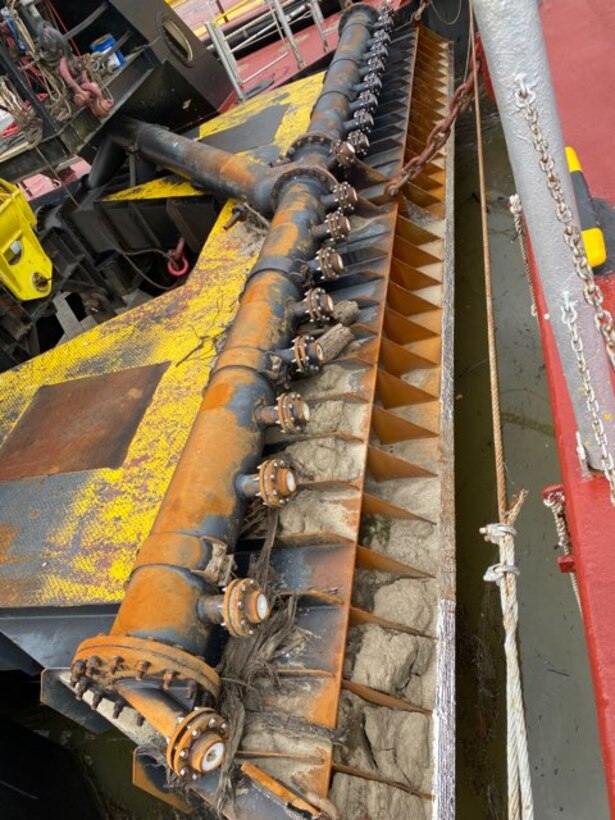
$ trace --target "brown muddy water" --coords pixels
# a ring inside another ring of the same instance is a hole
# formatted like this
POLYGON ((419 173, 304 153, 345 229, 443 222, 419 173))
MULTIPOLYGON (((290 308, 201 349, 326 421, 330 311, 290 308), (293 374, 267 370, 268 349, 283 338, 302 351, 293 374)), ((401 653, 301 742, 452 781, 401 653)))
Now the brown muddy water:
MULTIPOLYGON (((486 114, 485 150, 507 474, 511 493, 523 487, 531 491, 518 523, 518 548, 521 647, 531 761, 537 820, 605 820, 608 816, 598 744, 593 700, 581 623, 568 579, 557 572, 554 524, 540 501, 540 488, 559 479, 551 416, 536 324, 530 313, 530 301, 506 200, 514 190, 503 139, 493 112, 486 114)), ((481 579, 485 568, 495 560, 494 548, 484 543, 477 529, 496 519, 496 506, 488 378, 480 221, 473 115, 470 111, 460 123, 457 134, 456 205, 456 437, 458 557, 458 819, 463 820, 503 820, 506 816, 504 674, 498 590, 481 579)), ((131 786, 131 743, 114 730, 96 738, 38 703, 37 681, 19 676, 4 677, 0 716, 13 719, 65 747, 91 787, 91 801, 75 814, 63 811, 62 818, 125 820, 169 820, 180 815, 131 786)), ((24 816, 3 805, 2 820, 20 820, 24 816)))

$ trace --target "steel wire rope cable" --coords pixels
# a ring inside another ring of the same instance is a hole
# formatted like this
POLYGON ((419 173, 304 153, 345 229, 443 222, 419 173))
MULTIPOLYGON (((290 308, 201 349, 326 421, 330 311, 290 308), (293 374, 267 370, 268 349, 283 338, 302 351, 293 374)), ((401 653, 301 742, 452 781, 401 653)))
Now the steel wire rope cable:
POLYGON ((438 10, 435 1, 431 0, 430 4, 433 11, 435 15, 444 25, 451 26, 455 25, 458 21, 461 15, 463 6, 463 0, 459 0, 459 1, 456 13, 452 20, 448 20, 444 18, 442 14, 438 10))
POLYGON ((487 210, 483 147, 481 127, 481 115, 472 2, 470 1, 470 36, 472 48, 472 67, 479 179, 487 325, 488 353, 497 495, 499 522, 480 529, 486 539, 499 547, 499 563, 488 568, 484 578, 497 584, 499 588, 505 634, 504 644, 506 663, 508 813, 509 820, 533 820, 533 802, 517 638, 518 619, 517 584, 518 569, 515 562, 514 524, 527 494, 523 489, 510 504, 507 495, 505 462, 502 429, 490 255, 489 248, 487 210))
POLYGON ((531 307, 530 312, 533 317, 537 316, 535 292, 532 277, 527 243, 526 230, 523 218, 523 211, 519 194, 514 194, 509 197, 509 206, 513 219, 515 230, 515 238, 517 240, 531 299, 531 307))

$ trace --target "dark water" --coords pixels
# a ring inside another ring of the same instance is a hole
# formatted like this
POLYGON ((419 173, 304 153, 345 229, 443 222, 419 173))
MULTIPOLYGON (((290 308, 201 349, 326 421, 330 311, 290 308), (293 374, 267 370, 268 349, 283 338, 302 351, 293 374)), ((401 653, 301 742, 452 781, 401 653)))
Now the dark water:
MULTIPOLYGON (((542 505, 540 488, 558 482, 559 472, 549 401, 536 321, 530 314, 530 299, 507 205, 508 196, 515 190, 502 135, 492 110, 486 109, 485 158, 489 207, 489 224, 504 436, 509 494, 526 487, 530 493, 517 525, 517 563, 520 569, 519 590, 521 653, 535 804, 536 820, 602 820, 608 817, 592 693, 581 621, 568 579, 556 567, 555 533, 551 515, 542 505)), ((488 374, 480 218, 473 112, 466 114, 457 132, 456 201, 456 435, 458 580, 458 817, 462 820, 506 817, 504 670, 498 588, 481 580, 485 568, 495 561, 495 548, 482 540, 477 528, 497 520, 488 374)))

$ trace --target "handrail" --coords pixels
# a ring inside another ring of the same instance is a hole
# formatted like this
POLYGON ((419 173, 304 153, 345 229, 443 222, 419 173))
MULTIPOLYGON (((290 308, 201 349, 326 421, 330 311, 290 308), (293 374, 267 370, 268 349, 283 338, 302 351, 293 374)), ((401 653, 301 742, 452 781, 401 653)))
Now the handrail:
POLYGON ((214 18, 213 22, 217 25, 229 22, 237 16, 242 16, 235 13, 241 9, 246 9, 246 11, 251 11, 259 6, 267 6, 262 0, 241 0, 222 12, 214 18))
MULTIPOLYGON (((227 15, 245 6, 255 7, 260 4, 260 0, 239 0, 229 11, 217 17, 211 22, 206 22, 205 27, 212 45, 230 80, 237 95, 240 100, 245 100, 246 96, 244 89, 246 84, 264 71, 287 56, 288 51, 271 60, 269 64, 252 73, 249 77, 242 78, 239 71, 239 66, 223 29, 218 22, 221 18, 228 19, 227 15)), ((286 43, 293 54, 299 70, 306 65, 291 28, 291 19, 286 15, 283 0, 264 0, 263 4, 267 9, 263 16, 270 14, 272 22, 278 32, 281 43, 286 43)), ((301 9, 305 9, 305 15, 310 15, 318 32, 325 52, 329 47, 323 23, 324 19, 321 12, 318 0, 307 0, 301 9)), ((244 41, 241 46, 245 47, 244 41)))

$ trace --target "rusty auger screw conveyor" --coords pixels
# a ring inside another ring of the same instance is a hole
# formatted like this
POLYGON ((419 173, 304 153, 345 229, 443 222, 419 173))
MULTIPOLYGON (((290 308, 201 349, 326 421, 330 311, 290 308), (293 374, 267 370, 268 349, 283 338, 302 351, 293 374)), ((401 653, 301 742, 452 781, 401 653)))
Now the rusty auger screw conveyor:
POLYGON ((127 704, 165 738, 168 769, 197 791, 200 777, 218 768, 225 755, 228 727, 216 710, 221 680, 208 660, 223 628, 232 636, 249 638, 269 616, 269 601, 252 578, 232 580, 232 558, 247 500, 258 497, 269 506, 285 505, 299 489, 294 467, 281 457, 262 461, 265 427, 278 424, 284 432, 300 432, 309 419, 309 409, 296 393, 276 394, 295 374, 312 373, 320 368, 322 353, 318 342, 295 332, 305 315, 319 323, 327 322, 332 308, 330 298, 313 284, 336 277, 344 266, 333 246, 351 230, 344 212, 357 206, 356 192, 346 183, 339 183, 332 173, 370 145, 367 136, 384 66, 392 19, 386 6, 379 11, 359 3, 345 12, 340 22, 340 39, 306 133, 293 144, 286 162, 274 168, 175 135, 163 128, 124 118, 113 126, 112 138, 127 150, 189 178, 221 196, 238 197, 273 218, 260 255, 249 276, 241 304, 209 382, 201 406, 151 532, 139 552, 111 633, 83 641, 73 659, 71 684, 79 698, 90 689, 97 705, 103 697, 115 703, 114 716, 127 704))

